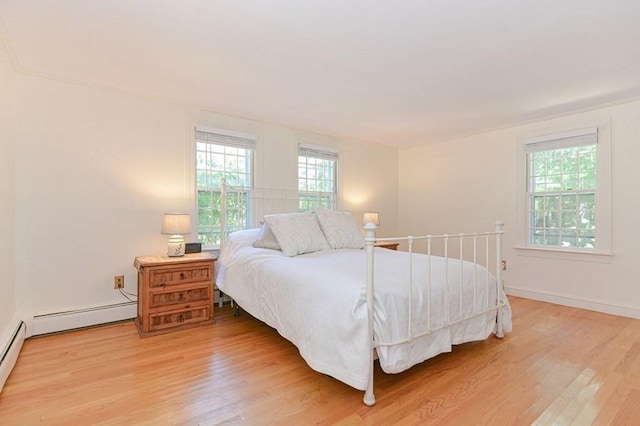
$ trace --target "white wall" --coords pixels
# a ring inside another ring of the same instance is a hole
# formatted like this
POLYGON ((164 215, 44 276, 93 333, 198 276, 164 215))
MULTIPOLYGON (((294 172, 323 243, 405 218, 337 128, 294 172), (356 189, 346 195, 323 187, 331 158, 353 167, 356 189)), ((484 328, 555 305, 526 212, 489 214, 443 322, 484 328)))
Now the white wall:
POLYGON ((640 223, 635 215, 640 207, 637 184, 640 180, 640 169, 637 162, 640 157, 640 102, 635 102, 461 139, 443 143, 402 150, 399 155, 399 178, 400 232, 427 233, 465 232, 492 229, 495 219, 506 221, 505 256, 509 266, 505 274, 505 283, 511 293, 542 300, 635 317, 640 317, 640 287, 637 282, 640 271, 640 251, 636 248, 640 233, 640 223), (612 240, 614 256, 606 263, 548 259, 518 255, 513 248, 516 244, 516 149, 518 141, 533 134, 545 134, 578 128, 576 123, 596 122, 611 119, 612 171, 612 240))
POLYGON ((15 329, 18 323, 14 320, 15 310, 14 238, 14 144, 13 121, 15 74, 7 54, 0 42, 0 351, 4 347, 8 337, 15 329))
POLYGON ((124 273, 127 291, 135 292, 135 271, 132 265, 135 256, 165 253, 167 236, 160 235, 162 212, 184 210, 193 211, 193 180, 188 168, 192 164, 194 129, 196 123, 258 135, 256 171, 259 186, 295 186, 298 141, 335 146, 340 150, 340 208, 353 211, 380 210, 386 225, 383 231, 394 232, 397 221, 397 150, 391 147, 310 133, 204 111, 195 107, 141 98, 122 93, 19 74, 16 79, 17 124, 15 153, 16 235, 15 273, 17 306, 27 322, 33 316, 109 305, 126 301, 112 286, 113 275, 124 273))

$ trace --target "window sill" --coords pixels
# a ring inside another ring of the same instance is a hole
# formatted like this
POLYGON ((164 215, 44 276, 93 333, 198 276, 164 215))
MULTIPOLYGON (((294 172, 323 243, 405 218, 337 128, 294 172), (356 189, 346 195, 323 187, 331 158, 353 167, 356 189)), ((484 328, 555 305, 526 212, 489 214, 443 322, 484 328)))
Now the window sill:
POLYGON ((610 263, 614 253, 608 252, 582 251, 544 248, 522 247, 514 247, 517 255, 550 259, 588 262, 599 263, 610 263))
POLYGON ((202 247, 202 252, 210 253, 214 255, 219 255, 220 249, 218 245, 214 245, 216 246, 210 246, 202 247))

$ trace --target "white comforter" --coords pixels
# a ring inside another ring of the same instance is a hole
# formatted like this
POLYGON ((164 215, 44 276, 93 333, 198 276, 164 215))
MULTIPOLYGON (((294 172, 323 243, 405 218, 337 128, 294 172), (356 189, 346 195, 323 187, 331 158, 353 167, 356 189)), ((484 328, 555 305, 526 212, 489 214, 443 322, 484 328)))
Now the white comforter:
MULTIPOLYGON (((325 251, 285 258, 280 251, 251 247, 260 230, 238 231, 226 242, 216 266, 217 274, 216 285, 249 313, 273 327, 283 336, 296 345, 305 361, 315 370, 331 376, 355 388, 364 390, 368 382, 370 344, 368 336, 366 298, 366 251, 346 249, 325 251)), ((444 262, 442 258, 432 257, 431 309, 429 319, 420 305, 426 297, 427 256, 414 254, 414 274, 411 331, 409 326, 408 269, 409 253, 375 248, 375 266, 374 333, 377 341, 385 343, 406 340, 409 335, 416 336, 427 328, 436 329, 444 324, 446 314, 451 322, 460 319, 459 288, 460 262, 449 260, 449 308, 445 309, 443 288, 444 262)), ((440 353, 450 351, 453 344, 486 339, 495 329, 495 311, 479 316, 398 345, 377 347, 381 368, 388 373, 397 373, 440 353)), ((473 284, 473 264, 464 263, 463 278, 464 318, 473 312, 474 299, 478 313, 486 307, 487 297, 484 269, 477 267, 478 282, 474 297, 473 284)), ((511 312, 508 304, 503 310, 504 332, 511 331, 511 312)), ((490 275, 488 298, 495 304, 495 279, 490 275)))

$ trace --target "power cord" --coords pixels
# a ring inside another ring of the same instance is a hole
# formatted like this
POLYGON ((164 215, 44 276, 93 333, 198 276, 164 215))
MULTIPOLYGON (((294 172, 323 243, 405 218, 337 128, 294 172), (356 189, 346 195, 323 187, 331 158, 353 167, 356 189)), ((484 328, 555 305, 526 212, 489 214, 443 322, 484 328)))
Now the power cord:
POLYGON ((137 302, 137 295, 126 291, 121 288, 120 287, 119 291, 126 299, 132 302, 137 302))

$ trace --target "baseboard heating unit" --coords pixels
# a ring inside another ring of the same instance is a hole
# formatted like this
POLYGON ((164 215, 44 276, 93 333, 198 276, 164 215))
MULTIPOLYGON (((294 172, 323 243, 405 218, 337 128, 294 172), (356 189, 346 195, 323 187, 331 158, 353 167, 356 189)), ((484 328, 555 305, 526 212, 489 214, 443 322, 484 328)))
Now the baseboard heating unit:
POLYGON ((31 335, 35 336, 103 324, 135 318, 137 313, 137 307, 136 302, 126 302, 109 305, 100 306, 61 312, 51 313, 33 316, 33 326, 31 329, 31 335))
POLYGON ((8 377, 16 362, 26 336, 26 324, 21 320, 15 330, 11 335, 0 356, 0 393, 8 377))

